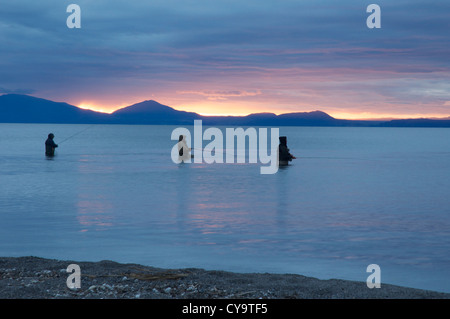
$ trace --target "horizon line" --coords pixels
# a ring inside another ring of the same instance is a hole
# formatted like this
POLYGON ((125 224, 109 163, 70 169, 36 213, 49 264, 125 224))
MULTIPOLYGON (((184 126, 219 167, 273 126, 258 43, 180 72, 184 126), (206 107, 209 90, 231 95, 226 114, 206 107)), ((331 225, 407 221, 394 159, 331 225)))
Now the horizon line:
POLYGON ((107 111, 104 107, 97 106, 93 103, 85 102, 71 104, 71 103, 64 101, 56 101, 45 98, 35 96, 30 94, 12 93, 0 93, 0 96, 9 95, 17 95, 26 96, 58 103, 65 103, 84 110, 88 110, 104 114, 110 114, 127 107, 146 102, 154 102, 173 109, 177 111, 182 111, 195 113, 201 116, 210 117, 218 116, 219 117, 244 117, 255 114, 274 114, 277 116, 285 114, 303 113, 322 112, 332 117, 337 120, 375 121, 409 120, 427 119, 432 120, 450 120, 450 115, 438 114, 404 114, 400 115, 388 114, 379 114, 367 112, 341 112, 325 111, 317 109, 310 111, 277 112, 271 111, 264 111, 241 114, 235 113, 213 113, 197 112, 184 108, 177 108, 157 101, 153 99, 148 99, 132 103, 127 105, 123 104, 117 107, 107 111), (355 117, 353 116, 360 113, 370 115, 367 117, 355 117))
MULTIPOLYGON (((322 112, 338 120, 374 121, 381 121, 402 120, 409 119, 413 120, 420 119, 446 120, 450 120, 450 115, 438 114, 416 114, 395 116, 391 114, 379 114, 379 117, 372 113, 372 115, 368 117, 356 117, 340 116, 335 114, 341 114, 351 115, 350 111, 345 113, 319 110, 319 109, 307 111, 280 112, 266 111, 246 113, 213 113, 197 112, 183 108, 178 108, 153 100, 142 100, 144 101, 137 102, 127 105, 123 105, 110 111, 105 111, 104 108, 91 105, 88 103, 82 103, 78 105, 73 105, 82 109, 89 110, 106 114, 111 114, 121 109, 137 104, 145 102, 154 102, 171 108, 177 111, 182 111, 195 113, 201 116, 209 117, 220 116, 226 117, 230 116, 237 117, 243 117, 255 114, 274 114, 277 116, 285 114, 302 113, 322 112)), ((362 112, 363 114, 369 112, 362 112)), ((355 112, 354 114, 359 114, 355 112)))

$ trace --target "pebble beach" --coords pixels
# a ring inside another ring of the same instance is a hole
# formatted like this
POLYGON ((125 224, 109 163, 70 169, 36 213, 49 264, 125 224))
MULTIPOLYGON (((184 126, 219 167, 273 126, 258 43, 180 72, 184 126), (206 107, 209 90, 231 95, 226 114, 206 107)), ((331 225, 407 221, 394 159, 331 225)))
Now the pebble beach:
POLYGON ((334 279, 324 280, 293 274, 237 273, 188 268, 184 269, 163 269, 134 264, 123 264, 111 261, 85 262, 46 259, 35 257, 0 257, 0 299, 7 299, 449 299, 450 294, 383 284, 379 288, 369 289, 365 282, 358 282, 334 279), (71 264, 78 264, 81 270, 80 288, 68 288, 67 279, 70 275, 66 268, 71 264))

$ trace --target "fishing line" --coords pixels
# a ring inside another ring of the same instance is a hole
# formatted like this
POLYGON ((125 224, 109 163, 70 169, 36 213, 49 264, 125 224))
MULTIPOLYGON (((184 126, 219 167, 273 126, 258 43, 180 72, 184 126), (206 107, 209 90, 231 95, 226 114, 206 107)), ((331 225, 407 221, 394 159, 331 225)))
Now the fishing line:
MULTIPOLYGON (((226 154, 227 150, 226 149, 223 151, 216 150, 214 147, 211 151, 211 153, 217 153, 226 154)), ((193 150, 199 150, 203 152, 206 149, 202 148, 203 149, 197 148, 190 148, 193 150)), ((237 154, 234 154, 234 156, 237 156, 237 154)))
MULTIPOLYGON (((231 152, 233 150, 229 150, 225 149, 222 151, 218 150, 214 148, 213 149, 209 151, 211 151, 211 153, 217 153, 225 155, 227 155, 227 152, 231 152)), ((206 149, 202 148, 203 149, 197 148, 191 148, 191 150, 199 150, 203 152, 206 149)), ((238 150, 234 152, 233 156, 236 157, 239 155, 239 150, 238 150)), ((246 155, 251 155, 246 153, 248 152, 245 152, 246 155)))
MULTIPOLYGON (((337 160, 364 160, 360 158, 346 157, 314 157, 302 156, 298 156, 300 157, 296 157, 296 159, 325 159, 330 160, 328 159, 337 160)), ((228 150, 221 151, 214 149, 213 149, 214 151, 212 152, 218 152, 218 153, 226 155, 226 153, 228 150)), ((190 148, 193 150, 198 150, 203 151, 206 149, 194 148, 190 148)), ((238 155, 235 151, 234 157, 237 157, 238 155)))
POLYGON ((78 135, 84 132, 95 125, 94 123, 93 125, 91 125, 84 129, 72 135, 60 142, 57 144, 59 145, 76 136, 77 135, 78 135))

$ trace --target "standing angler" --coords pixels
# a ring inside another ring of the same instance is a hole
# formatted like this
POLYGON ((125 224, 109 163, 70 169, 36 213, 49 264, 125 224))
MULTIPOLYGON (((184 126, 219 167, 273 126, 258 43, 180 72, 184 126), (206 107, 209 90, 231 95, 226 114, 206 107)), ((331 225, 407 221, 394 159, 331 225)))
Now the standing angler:
POLYGON ((280 142, 278 150, 278 160, 279 166, 287 166, 292 159, 296 159, 296 157, 291 154, 289 149, 287 146, 287 140, 286 136, 282 136, 280 137, 279 138, 280 142))
POLYGON ((48 135, 48 138, 45 143, 45 155, 51 157, 53 157, 55 154, 55 148, 59 147, 58 146, 53 140, 54 136, 53 132, 48 135))

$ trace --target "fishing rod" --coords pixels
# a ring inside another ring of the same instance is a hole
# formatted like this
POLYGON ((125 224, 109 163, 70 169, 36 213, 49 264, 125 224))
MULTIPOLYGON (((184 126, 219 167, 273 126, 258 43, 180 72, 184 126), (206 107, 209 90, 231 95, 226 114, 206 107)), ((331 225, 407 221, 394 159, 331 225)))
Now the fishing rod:
POLYGON ((57 144, 59 145, 76 136, 84 132, 96 124, 93 124, 80 131, 72 135, 60 142, 57 144))

